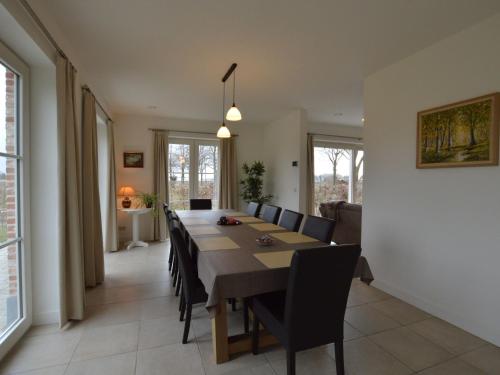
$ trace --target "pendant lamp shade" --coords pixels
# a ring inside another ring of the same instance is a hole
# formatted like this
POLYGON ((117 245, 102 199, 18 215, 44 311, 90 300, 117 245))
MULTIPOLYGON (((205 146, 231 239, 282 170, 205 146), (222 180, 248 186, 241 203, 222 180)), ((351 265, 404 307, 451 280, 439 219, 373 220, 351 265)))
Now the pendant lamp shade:
POLYGON ((230 138, 231 136, 231 134, 229 130, 226 126, 223 122, 217 133, 217 137, 220 138, 230 138))
POLYGON ((228 111, 226 115, 226 120, 231 121, 240 121, 242 118, 241 114, 239 110, 236 106, 234 102, 233 105, 228 111))

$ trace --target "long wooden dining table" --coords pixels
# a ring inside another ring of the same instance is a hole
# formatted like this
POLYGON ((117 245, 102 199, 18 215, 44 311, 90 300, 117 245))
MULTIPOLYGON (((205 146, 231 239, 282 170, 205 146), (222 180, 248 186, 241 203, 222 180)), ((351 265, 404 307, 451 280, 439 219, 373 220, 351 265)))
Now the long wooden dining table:
MULTIPOLYGON (((265 223, 260 219, 232 210, 192 210, 188 211, 176 211, 180 219, 181 225, 190 244, 190 250, 193 258, 197 264, 198 275, 205 287, 208 297, 206 305, 212 319, 212 333, 214 356, 217 364, 230 360, 230 355, 251 350, 251 337, 245 334, 229 337, 227 319, 226 302, 227 298, 243 298, 265 293, 286 289, 290 262, 294 251, 300 249, 326 246, 326 244, 315 239, 298 233, 292 232, 273 224, 265 223), (216 225, 221 216, 233 216, 241 221, 242 225, 216 225), (260 246, 255 239, 265 234, 270 235, 274 240, 271 246, 260 246)), ((374 279, 365 258, 361 257, 354 276, 369 284, 374 279)), ((264 333, 259 341, 261 346, 276 344, 274 337, 264 333)))

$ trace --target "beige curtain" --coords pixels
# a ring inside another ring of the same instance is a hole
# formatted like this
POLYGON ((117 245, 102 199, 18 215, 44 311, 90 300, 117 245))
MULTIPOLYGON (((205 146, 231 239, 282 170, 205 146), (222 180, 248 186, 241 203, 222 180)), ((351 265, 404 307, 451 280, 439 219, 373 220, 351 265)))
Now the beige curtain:
MULTIPOLYGON (((168 173, 167 169, 168 161, 168 154, 167 150, 168 146, 168 131, 154 131, 154 146, 153 150, 154 154, 154 167, 153 180, 154 192, 158 198, 158 202, 160 206, 163 202, 168 202, 168 173)), ((166 240, 167 235, 166 218, 161 210, 159 214, 154 216, 154 240, 158 240, 162 241, 166 240)))
POLYGON ((219 209, 238 209, 238 195, 237 172, 236 149, 234 136, 226 139, 222 139, 220 143, 221 150, 220 155, 220 173, 219 196, 219 209))
POLYGON ((307 186, 306 190, 307 198, 306 205, 308 214, 315 214, 314 199, 314 146, 313 135, 308 134, 307 137, 307 186))
POLYGON ((85 290, 84 281, 80 195, 79 169, 80 169, 77 135, 77 127, 75 107, 75 69, 66 58, 58 56, 56 66, 58 121, 59 181, 60 196, 59 205, 59 234, 60 248, 59 253, 60 323, 61 327, 70 319, 80 320, 84 318, 85 296, 85 290))
POLYGON ((117 214, 116 183, 115 160, 114 135, 114 125, 112 121, 108 121, 107 127, 108 155, 108 168, 109 172, 108 195, 108 216, 106 219, 106 231, 104 236, 105 238, 104 242, 106 251, 118 251, 118 235, 117 214))
POLYGON ((89 90, 83 89, 82 146, 82 188, 83 237, 85 284, 88 287, 93 287, 104 281, 104 265, 103 242, 101 218, 99 193, 98 166, 97 139, 97 123, 95 98, 89 90))

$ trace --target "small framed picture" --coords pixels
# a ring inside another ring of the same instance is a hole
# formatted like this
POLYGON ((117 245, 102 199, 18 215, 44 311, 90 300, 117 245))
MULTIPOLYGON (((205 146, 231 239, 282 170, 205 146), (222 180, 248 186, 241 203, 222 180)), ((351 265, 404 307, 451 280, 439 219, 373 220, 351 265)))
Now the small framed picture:
POLYGON ((144 166, 144 153, 142 152, 124 152, 123 154, 123 158, 124 168, 143 168, 144 166))

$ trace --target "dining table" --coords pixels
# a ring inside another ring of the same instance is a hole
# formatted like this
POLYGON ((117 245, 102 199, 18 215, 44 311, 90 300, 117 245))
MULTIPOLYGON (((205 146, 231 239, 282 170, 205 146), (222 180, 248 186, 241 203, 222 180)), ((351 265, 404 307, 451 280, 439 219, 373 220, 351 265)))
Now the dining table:
MULTIPOLYGON (((206 306, 211 318, 214 356, 217 364, 228 361, 233 354, 251 351, 251 337, 247 333, 229 337, 226 304, 227 299, 242 299, 260 294, 283 290, 287 287, 289 268, 294 251, 298 249, 316 248, 329 245, 314 238, 295 232, 289 231, 277 225, 265 222, 261 219, 236 210, 176 210, 182 228, 190 246, 190 252, 197 269, 198 275, 203 284, 208 295, 206 306), (222 216, 233 217, 242 224, 236 225, 218 225, 217 223, 222 216), (272 243, 266 246, 259 244, 256 239, 266 234, 273 239, 272 243)), ((374 279, 365 258, 361 256, 353 276, 368 284, 374 279)), ((277 344, 276 338, 263 331, 259 343, 261 347, 277 344)))

